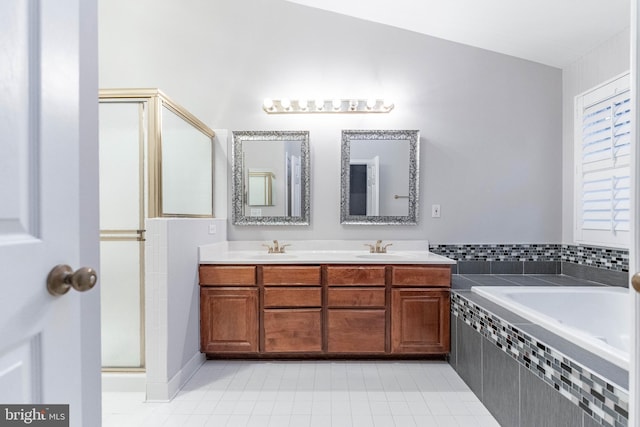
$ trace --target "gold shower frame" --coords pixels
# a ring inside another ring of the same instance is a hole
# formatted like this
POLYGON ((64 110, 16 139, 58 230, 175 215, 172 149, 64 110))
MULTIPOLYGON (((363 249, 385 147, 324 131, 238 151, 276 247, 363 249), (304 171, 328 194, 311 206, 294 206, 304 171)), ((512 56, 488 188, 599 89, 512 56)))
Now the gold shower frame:
POLYGON ((129 89, 100 89, 99 96, 101 101, 111 100, 115 101, 128 99, 146 101, 148 105, 147 151, 148 185, 147 218, 162 217, 214 218, 214 194, 211 198, 211 214, 204 215, 198 214, 176 214, 163 212, 162 193, 162 107, 165 107, 189 123, 211 139, 211 177, 212 191, 214 187, 214 142, 215 132, 186 109, 174 101, 159 89, 151 88, 133 88, 129 89))
MULTIPOLYGON (((212 192, 214 187, 214 142, 215 132, 183 107, 171 99, 159 89, 147 88, 133 88, 129 89, 99 89, 99 102, 125 102, 129 100, 148 104, 148 121, 145 129, 143 117, 145 113, 142 106, 139 107, 139 117, 141 121, 139 138, 140 178, 141 191, 139 224, 143 225, 146 218, 163 217, 189 217, 212 218, 214 210, 214 194, 212 194, 211 215, 199 215, 169 214, 162 212, 162 110, 163 106, 185 120, 211 139, 211 176, 212 192), (144 176, 145 162, 147 166, 147 180, 144 176), (144 208, 147 203, 146 215, 144 208)), ((140 289, 140 338, 140 367, 102 367, 102 372, 142 372, 146 370, 145 343, 145 294, 144 290, 145 272, 141 268, 139 281, 142 285, 140 289)), ((146 230, 142 229, 134 230, 108 230, 100 230, 100 241, 135 241, 140 242, 140 261, 144 266, 145 258, 144 242, 146 230)))

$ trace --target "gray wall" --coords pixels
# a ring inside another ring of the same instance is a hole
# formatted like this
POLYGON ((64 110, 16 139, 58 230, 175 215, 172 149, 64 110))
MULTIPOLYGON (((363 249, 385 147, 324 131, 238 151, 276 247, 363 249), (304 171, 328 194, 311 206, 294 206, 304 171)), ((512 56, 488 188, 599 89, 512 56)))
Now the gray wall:
POLYGON ((459 243, 560 242, 562 235, 562 70, 418 34, 276 0, 100 0, 100 87, 158 87, 213 128, 235 130, 310 130, 311 140, 312 184, 312 224, 308 227, 229 227, 229 239, 329 239, 340 238, 427 239, 436 243, 459 243), (345 226, 339 225, 340 129, 419 129, 421 133, 421 210, 419 226, 345 226), (263 98, 371 97, 391 97, 397 108, 389 115, 267 115, 260 109, 263 98), (441 204, 442 218, 430 218, 430 205, 441 204))

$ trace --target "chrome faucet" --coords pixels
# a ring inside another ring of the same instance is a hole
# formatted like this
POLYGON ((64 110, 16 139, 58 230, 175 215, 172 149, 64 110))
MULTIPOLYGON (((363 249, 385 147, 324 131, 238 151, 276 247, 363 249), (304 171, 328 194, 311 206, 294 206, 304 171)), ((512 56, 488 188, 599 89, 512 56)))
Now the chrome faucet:
POLYGON ((382 244, 382 240, 377 240, 375 244, 376 245, 370 244, 363 244, 371 249, 368 251, 371 253, 387 253, 387 247, 392 245, 391 243, 384 245, 382 244))
POLYGON ((278 241, 279 240, 273 240, 273 246, 265 244, 261 245, 268 248, 268 253, 285 253, 285 247, 290 246, 292 245, 288 244, 284 244, 280 245, 278 241))

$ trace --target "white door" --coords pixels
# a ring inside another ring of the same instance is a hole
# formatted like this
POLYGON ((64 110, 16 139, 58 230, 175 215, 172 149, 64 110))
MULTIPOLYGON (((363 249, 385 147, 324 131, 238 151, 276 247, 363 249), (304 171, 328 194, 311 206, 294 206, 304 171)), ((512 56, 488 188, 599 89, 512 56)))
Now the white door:
POLYGON ((367 216, 379 216, 379 195, 380 191, 379 176, 379 156, 375 156, 367 165, 367 216))
POLYGON ((290 200, 291 208, 288 214, 294 217, 298 217, 302 215, 301 210, 302 210, 301 199, 302 192, 301 181, 301 156, 292 154, 290 157, 291 172, 290 189, 290 200))
MULTIPOLYGON (((75 269, 86 263, 98 263, 97 158, 97 0, 1 0, 0 5, 0 372, 0 404, 70 404, 70 426, 100 426, 99 292, 95 289, 82 294, 73 290, 62 296, 49 295, 46 285, 47 274, 58 264, 68 264, 75 269)), ((8 415, 0 410, 0 425, 8 415)))
POLYGON ((631 178, 633 194, 632 205, 629 263, 629 271, 632 278, 632 289, 636 288, 636 292, 631 291, 632 321, 630 328, 632 335, 632 343, 630 355, 629 388, 629 426, 640 426, 640 365, 640 180, 640 98, 639 82, 640 72, 640 43, 638 43, 640 19, 637 0, 631 0, 631 97, 635 109, 632 122, 632 147, 631 178))
POLYGON ((350 161, 350 165, 366 165, 367 168, 366 173, 367 184, 366 197, 366 216, 379 216, 379 195, 380 191, 379 178, 379 156, 374 156, 373 158, 367 159, 354 159, 350 161))

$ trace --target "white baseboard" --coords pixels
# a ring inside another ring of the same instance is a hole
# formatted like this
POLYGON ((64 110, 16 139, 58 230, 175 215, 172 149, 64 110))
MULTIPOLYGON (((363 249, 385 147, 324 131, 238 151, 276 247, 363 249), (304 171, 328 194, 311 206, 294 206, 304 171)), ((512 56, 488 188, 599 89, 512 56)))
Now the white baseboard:
POLYGON ((146 400, 149 402, 166 402, 172 400, 184 385, 194 374, 204 362, 206 359, 205 355, 198 352, 183 366, 181 370, 176 373, 172 378, 165 382, 161 381, 154 382, 148 381, 146 384, 146 400))
POLYGON ((102 392, 145 392, 146 386, 146 374, 143 372, 102 372, 102 392))

